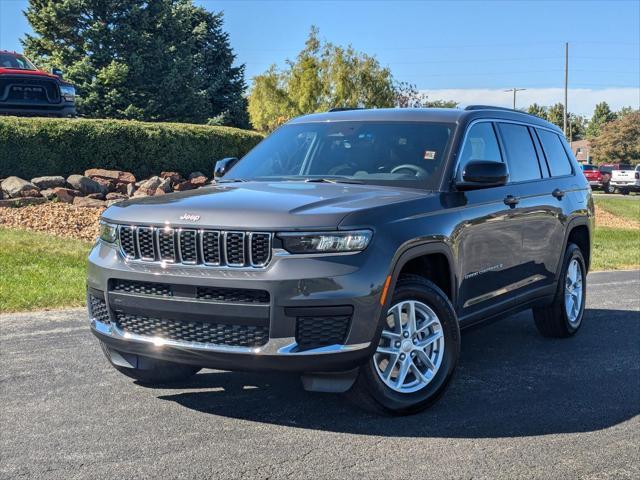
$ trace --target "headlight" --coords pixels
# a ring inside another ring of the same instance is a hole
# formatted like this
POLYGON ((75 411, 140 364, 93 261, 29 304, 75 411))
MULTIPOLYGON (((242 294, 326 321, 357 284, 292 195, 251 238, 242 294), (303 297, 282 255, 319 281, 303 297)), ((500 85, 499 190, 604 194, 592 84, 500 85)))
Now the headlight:
POLYGON ((117 226, 103 221, 100 221, 100 228, 99 239, 105 242, 110 243, 114 243, 117 238, 117 226))
POLYGON ((60 87, 60 91, 63 98, 67 101, 73 101, 75 98, 76 92, 74 87, 70 85, 61 85, 60 87))
POLYGON ((360 230, 358 231, 332 232, 304 233, 281 233, 277 236, 282 240, 284 249, 291 253, 332 253, 361 251, 365 249, 369 243, 373 233, 369 230, 360 230))

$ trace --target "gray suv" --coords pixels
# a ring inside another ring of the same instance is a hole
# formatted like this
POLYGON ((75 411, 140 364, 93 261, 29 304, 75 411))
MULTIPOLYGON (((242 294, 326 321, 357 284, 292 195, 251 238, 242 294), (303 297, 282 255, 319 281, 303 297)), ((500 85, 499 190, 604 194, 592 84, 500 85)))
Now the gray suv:
POLYGON ((299 372, 306 390, 347 393, 367 408, 391 414, 409 414, 427 407, 442 394, 454 372, 460 349, 460 329, 531 307, 536 325, 545 337, 567 337, 578 331, 583 318, 594 214, 591 190, 558 127, 536 117, 495 107, 474 106, 464 109, 391 109, 334 111, 295 118, 269 136, 243 158, 218 162, 216 184, 197 190, 118 203, 103 212, 100 237, 89 256, 88 303, 91 327, 109 361, 118 371, 147 385, 183 381, 205 367, 226 370, 273 370, 299 372))

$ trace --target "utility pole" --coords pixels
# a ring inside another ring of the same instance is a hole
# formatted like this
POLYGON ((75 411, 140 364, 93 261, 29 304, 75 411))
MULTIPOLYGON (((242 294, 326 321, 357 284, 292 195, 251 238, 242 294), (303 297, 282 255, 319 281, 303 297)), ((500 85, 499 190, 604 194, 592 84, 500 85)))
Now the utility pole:
POLYGON ((565 44, 565 71, 564 94, 564 122, 563 120, 565 138, 566 136, 568 139, 568 132, 567 128, 568 124, 568 68, 568 58, 569 44, 567 41, 565 44))
POLYGON ((506 92, 513 92, 513 110, 516 110, 516 94, 518 91, 522 91, 527 90, 524 88, 514 88, 510 89, 504 90, 506 92))

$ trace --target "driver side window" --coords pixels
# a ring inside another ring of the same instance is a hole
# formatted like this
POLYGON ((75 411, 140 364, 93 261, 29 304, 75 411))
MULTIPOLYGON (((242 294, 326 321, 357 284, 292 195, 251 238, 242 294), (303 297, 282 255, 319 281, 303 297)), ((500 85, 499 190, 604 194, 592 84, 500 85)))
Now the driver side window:
POLYGON ((472 160, 484 160, 502 162, 502 157, 493 126, 491 122, 481 122, 472 126, 467 133, 466 139, 461 152, 458 170, 458 175, 461 175, 467 163, 472 160))

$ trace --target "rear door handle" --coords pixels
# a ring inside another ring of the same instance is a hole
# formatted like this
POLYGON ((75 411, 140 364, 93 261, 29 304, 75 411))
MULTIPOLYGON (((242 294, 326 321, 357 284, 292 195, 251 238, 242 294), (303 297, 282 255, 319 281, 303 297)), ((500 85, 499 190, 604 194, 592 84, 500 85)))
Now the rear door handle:
POLYGON ((566 193, 558 188, 556 188, 552 193, 553 196, 558 199, 562 199, 565 194, 566 193))
POLYGON ((520 200, 519 199, 519 198, 512 195, 507 195, 504 199, 504 203, 509 206, 514 206, 518 204, 520 200))

